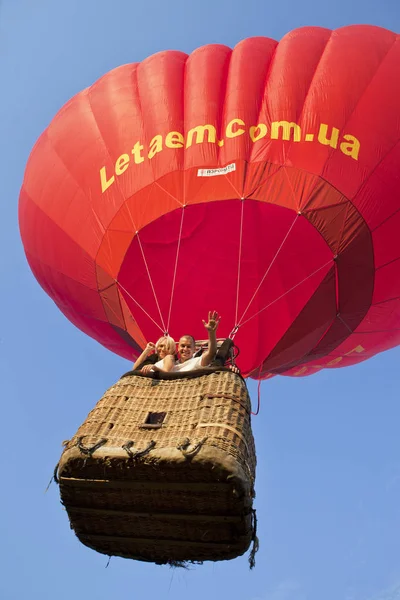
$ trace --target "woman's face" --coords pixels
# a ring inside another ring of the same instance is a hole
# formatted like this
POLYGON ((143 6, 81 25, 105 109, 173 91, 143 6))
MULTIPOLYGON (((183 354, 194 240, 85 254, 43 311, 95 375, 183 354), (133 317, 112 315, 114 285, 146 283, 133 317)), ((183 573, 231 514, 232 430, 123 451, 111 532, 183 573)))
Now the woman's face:
POLYGON ((161 340, 163 341, 160 341, 156 348, 159 358, 162 359, 166 357, 169 353, 167 349, 167 343, 165 340, 161 340))

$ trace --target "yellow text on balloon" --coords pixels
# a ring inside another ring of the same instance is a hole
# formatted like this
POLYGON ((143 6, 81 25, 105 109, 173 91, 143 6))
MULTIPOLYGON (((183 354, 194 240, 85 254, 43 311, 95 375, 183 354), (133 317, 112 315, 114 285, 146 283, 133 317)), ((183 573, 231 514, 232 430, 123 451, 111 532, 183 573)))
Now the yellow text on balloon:
POLYGON ((100 168, 100 182, 102 194, 115 183, 117 177, 123 175, 132 164, 137 165, 142 163, 146 160, 151 160, 165 149, 180 149, 184 151, 194 145, 206 143, 215 144, 220 147, 225 146, 225 139, 229 145, 230 140, 239 138, 245 143, 255 144, 267 140, 279 140, 297 143, 302 142, 315 142, 339 151, 344 155, 358 161, 360 149, 360 141, 351 134, 342 134, 338 128, 321 123, 316 135, 310 132, 304 133, 297 123, 283 120, 279 121, 272 121, 269 126, 263 122, 247 127, 244 121, 239 118, 234 118, 226 125, 224 135, 219 139, 215 125, 209 124, 199 125, 188 130, 186 136, 179 131, 170 131, 164 136, 160 134, 155 135, 146 146, 138 140, 129 152, 125 152, 117 158, 112 168, 104 166, 100 168))

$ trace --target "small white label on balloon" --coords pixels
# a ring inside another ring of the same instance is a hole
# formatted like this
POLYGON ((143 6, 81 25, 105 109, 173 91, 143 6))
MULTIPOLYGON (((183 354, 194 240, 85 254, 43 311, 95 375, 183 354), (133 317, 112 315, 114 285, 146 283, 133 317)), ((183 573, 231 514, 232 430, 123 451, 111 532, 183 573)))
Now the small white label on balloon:
POLYGON ((225 175, 236 170, 236 165, 237 164, 233 163, 223 168, 209 169, 198 169, 197 177, 210 177, 214 176, 225 175))

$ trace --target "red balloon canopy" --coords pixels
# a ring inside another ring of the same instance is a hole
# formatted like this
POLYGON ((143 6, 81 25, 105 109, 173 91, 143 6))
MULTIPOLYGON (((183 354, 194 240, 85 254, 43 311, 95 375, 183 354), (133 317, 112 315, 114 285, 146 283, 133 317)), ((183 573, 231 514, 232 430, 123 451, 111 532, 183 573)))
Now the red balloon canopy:
POLYGON ((175 51, 161 52, 139 63, 120 66, 74 97, 62 108, 39 139, 29 158, 20 197, 20 229, 27 257, 35 277, 71 322, 117 354, 131 359, 147 343, 167 331, 176 339, 186 333, 206 338, 202 322, 212 308, 223 315, 218 333, 222 338, 233 332, 241 352, 238 363, 245 375, 263 378, 275 373, 306 376, 326 367, 351 365, 400 343, 400 42, 397 34, 372 26, 350 26, 335 31, 307 26, 289 33, 279 42, 261 37, 246 39, 232 49, 221 45, 207 45, 188 55, 175 51))

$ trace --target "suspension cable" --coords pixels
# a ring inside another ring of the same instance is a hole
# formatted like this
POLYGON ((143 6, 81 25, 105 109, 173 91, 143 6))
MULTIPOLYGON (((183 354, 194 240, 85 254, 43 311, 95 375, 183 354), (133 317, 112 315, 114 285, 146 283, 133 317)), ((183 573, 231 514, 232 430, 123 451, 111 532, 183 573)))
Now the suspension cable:
POLYGON ((341 316, 339 312, 337 315, 336 315, 339 320, 343 323, 350 333, 353 333, 353 331, 350 327, 344 320, 341 316))
POLYGON ((306 281, 312 277, 317 273, 323 269, 329 264, 334 261, 332 257, 330 260, 325 263, 325 264, 318 268, 302 280, 293 286, 274 300, 265 306, 256 313, 244 321, 240 325, 241 327, 257 316, 262 312, 271 306, 284 297, 292 291, 301 285, 306 281))
POLYGON ((163 334, 165 334, 165 330, 163 330, 162 326, 159 325, 151 316, 141 305, 124 287, 121 283, 116 280, 115 281, 116 283, 129 298, 141 309, 144 313, 157 327, 157 328, 161 330, 163 334))
POLYGON ((181 217, 179 234, 175 262, 172 285, 170 302, 168 314, 167 327, 166 331, 169 332, 171 314, 174 294, 176 278, 180 248, 182 235, 184 215, 185 213, 185 206, 182 206, 182 212, 181 217))
POLYGON ((238 316, 239 294, 240 286, 241 264, 242 247, 243 229, 244 207, 244 198, 242 198, 241 205, 240 231, 239 236, 239 246, 238 259, 237 282, 236 298, 235 319, 235 325, 238 321, 238 316))
POLYGON ((249 302, 240 319, 238 323, 235 323, 239 326, 243 325, 243 319, 253 301, 262 285, 278 256, 294 226, 300 214, 296 214, 294 219, 290 226, 288 231, 285 236, 273 258, 262 278, 252 297, 249 302))
POLYGON ((159 314, 162 325, 162 328, 164 335, 167 331, 165 324, 164 319, 163 319, 157 296, 153 283, 148 265, 145 256, 143 248, 140 239, 139 233, 138 231, 136 235, 137 237, 142 256, 147 272, 149 280, 152 290, 153 294, 159 314))

